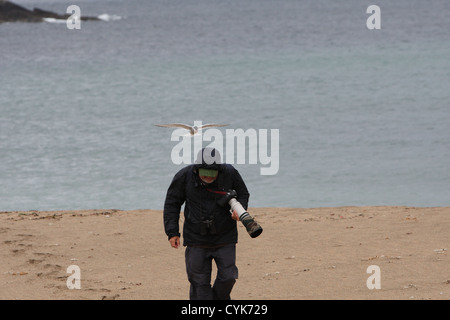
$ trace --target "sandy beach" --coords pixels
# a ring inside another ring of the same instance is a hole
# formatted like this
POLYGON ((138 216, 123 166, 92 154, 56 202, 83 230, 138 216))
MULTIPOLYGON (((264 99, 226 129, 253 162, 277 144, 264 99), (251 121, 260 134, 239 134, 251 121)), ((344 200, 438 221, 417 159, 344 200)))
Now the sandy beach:
MULTIPOLYGON (((296 299, 450 299, 450 207, 423 208, 405 207, 340 207, 305 209, 273 208, 250 208, 250 212, 264 228, 263 235, 252 240, 239 222, 239 242, 237 248, 237 262, 239 277, 232 293, 232 299, 260 299, 265 300, 296 299), (379 267, 379 289, 368 289, 367 279, 376 273, 367 273, 367 268, 374 265, 379 267)), ((38 212, 0 212, 0 299, 158 299, 188 299, 189 284, 185 273, 184 248, 171 249, 163 230, 162 212, 154 210, 122 211, 121 210, 97 210, 38 212), (80 274, 80 289, 69 289, 66 282, 72 274, 67 272, 69 266, 78 266, 80 274)))

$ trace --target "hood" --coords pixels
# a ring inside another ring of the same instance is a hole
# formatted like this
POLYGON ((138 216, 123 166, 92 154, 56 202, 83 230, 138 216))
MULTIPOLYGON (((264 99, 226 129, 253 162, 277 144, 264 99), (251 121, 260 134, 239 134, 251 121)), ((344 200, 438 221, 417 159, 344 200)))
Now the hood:
POLYGON ((194 163, 196 168, 200 168, 215 169, 220 170, 222 162, 221 161, 221 157, 220 153, 217 149, 213 148, 211 148, 205 147, 207 148, 202 148, 202 150, 198 152, 197 157, 197 158, 194 163))

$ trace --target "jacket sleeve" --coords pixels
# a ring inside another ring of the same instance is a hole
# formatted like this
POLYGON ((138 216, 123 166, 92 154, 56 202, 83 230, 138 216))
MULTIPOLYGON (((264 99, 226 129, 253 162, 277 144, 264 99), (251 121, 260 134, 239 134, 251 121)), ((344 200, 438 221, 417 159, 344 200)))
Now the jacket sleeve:
POLYGON ((175 236, 180 236, 179 227, 179 222, 181 207, 185 201, 185 176, 186 170, 182 169, 175 175, 168 189, 164 205, 163 218, 164 222, 164 226, 165 232, 169 239, 175 236))
POLYGON ((234 167, 233 182, 233 188, 237 193, 237 201, 241 203, 241 204, 246 210, 248 209, 248 205, 249 197, 250 195, 246 186, 239 172, 234 167))

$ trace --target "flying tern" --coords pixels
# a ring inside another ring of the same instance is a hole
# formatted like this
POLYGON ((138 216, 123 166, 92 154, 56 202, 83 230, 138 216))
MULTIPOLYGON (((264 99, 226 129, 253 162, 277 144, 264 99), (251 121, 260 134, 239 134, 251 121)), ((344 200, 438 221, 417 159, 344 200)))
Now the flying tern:
POLYGON ((172 123, 170 124, 156 124, 154 125, 160 127, 179 128, 183 128, 189 131, 189 135, 194 136, 192 135, 196 135, 200 131, 205 128, 218 127, 222 127, 230 125, 228 124, 208 124, 197 126, 196 125, 192 126, 184 124, 178 123, 172 123))

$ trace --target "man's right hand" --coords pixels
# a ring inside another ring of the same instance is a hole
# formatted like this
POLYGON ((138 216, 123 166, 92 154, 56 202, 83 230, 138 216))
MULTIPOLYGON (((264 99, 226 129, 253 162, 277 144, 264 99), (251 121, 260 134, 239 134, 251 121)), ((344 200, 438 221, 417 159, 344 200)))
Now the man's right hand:
POLYGON ((171 238, 170 237, 169 241, 172 247, 176 249, 179 247, 180 243, 180 238, 179 236, 175 236, 171 238))

